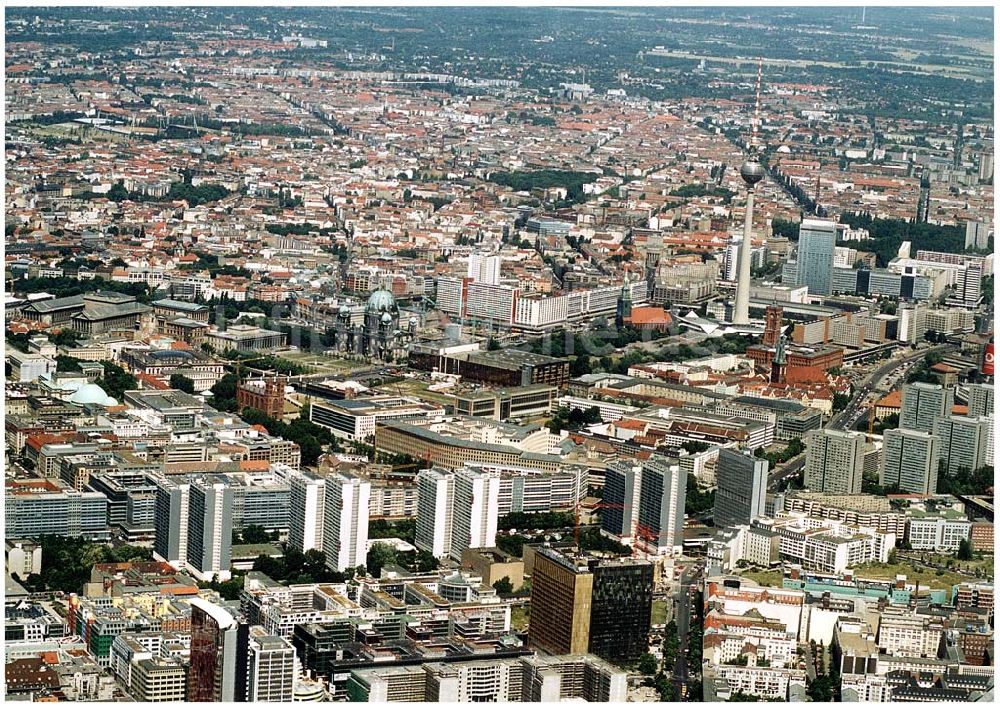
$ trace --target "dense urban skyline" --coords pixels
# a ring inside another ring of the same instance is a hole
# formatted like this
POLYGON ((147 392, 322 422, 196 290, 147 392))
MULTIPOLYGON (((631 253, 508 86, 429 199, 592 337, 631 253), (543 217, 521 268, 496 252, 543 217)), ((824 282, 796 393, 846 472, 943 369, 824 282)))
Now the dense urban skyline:
POLYGON ((11 7, 6 14, 5 103, 5 681, 8 700, 261 702, 988 701, 993 699, 994 47, 992 7, 268 8, 264 7, 11 7))

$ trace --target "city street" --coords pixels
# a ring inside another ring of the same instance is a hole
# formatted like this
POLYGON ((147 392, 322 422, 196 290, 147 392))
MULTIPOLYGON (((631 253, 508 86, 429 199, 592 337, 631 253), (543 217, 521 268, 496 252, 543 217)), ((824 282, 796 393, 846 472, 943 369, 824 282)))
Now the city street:
POLYGON ((699 582, 702 569, 700 562, 686 566, 682 572, 676 599, 677 604, 676 621, 679 638, 679 649, 677 659, 674 666, 672 680, 677 690, 677 695, 682 696, 682 686, 686 687, 690 679, 690 670, 688 664, 688 657, 690 625, 692 607, 690 594, 691 586, 699 582))
POLYGON ((907 369, 925 356, 930 353, 947 349, 948 345, 942 345, 935 347, 909 352, 899 359, 893 359, 879 367, 869 374, 862 385, 856 386, 854 396, 846 408, 833 416, 827 426, 828 428, 842 430, 847 429, 863 415, 865 410, 865 405, 874 394, 879 397, 884 394, 879 391, 879 383, 899 369, 907 369))

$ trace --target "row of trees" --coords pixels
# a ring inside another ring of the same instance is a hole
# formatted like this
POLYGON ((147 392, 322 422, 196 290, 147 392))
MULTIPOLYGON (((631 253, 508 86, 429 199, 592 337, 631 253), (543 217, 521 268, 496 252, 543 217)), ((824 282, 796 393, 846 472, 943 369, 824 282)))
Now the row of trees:
POLYGON ((40 574, 33 574, 20 581, 29 592, 57 591, 72 592, 81 592, 84 584, 90 580, 93 565, 101 563, 115 563, 131 561, 147 561, 152 559, 151 549, 126 545, 113 548, 101 543, 90 542, 80 537, 70 537, 46 535, 37 540, 42 546, 42 568, 40 574))
POLYGON ((547 424, 549 431, 556 435, 562 430, 578 430, 588 425, 600 424, 603 420, 597 406, 593 406, 585 410, 578 408, 571 409, 565 406, 558 407, 547 424))
POLYGON ((434 571, 439 567, 438 560, 429 552, 422 550, 401 552, 396 550, 393 546, 385 543, 375 542, 367 554, 366 563, 367 572, 372 576, 377 577, 385 565, 399 565, 414 572, 423 573, 434 571))
POLYGON ((538 530, 564 528, 574 526, 575 518, 573 512, 548 511, 531 513, 517 512, 512 512, 500 518, 496 527, 503 530, 512 529, 529 529, 538 530))
POLYGON ((778 465, 794 458, 801 454, 805 451, 805 447, 800 438, 792 438, 783 449, 777 452, 765 452, 763 447, 759 448, 755 451, 755 457, 768 460, 769 468, 772 469, 778 465))
POLYGON ((258 424, 263 425, 267 430, 269 434, 290 440, 298 444, 300 448, 302 465, 314 466, 322 454, 324 445, 339 451, 339 443, 330 430, 308 420, 309 410, 305 406, 299 416, 289 423, 272 418, 261 411, 253 408, 245 408, 239 415, 250 425, 258 424))

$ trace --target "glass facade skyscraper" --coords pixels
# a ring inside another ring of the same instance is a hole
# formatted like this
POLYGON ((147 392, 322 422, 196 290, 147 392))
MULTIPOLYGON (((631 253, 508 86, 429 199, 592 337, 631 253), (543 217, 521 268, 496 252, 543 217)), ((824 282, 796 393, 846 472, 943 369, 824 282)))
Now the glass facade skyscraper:
POLYGON ((836 241, 836 223, 832 221, 809 219, 804 219, 800 225, 797 261, 797 284, 807 286, 810 294, 819 295, 830 295, 832 291, 834 252, 836 241))

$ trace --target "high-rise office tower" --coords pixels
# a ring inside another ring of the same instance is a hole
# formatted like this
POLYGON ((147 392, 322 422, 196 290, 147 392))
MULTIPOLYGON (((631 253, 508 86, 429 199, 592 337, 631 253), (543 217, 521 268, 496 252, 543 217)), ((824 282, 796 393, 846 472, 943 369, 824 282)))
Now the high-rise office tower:
POLYGON ((970 417, 949 415, 935 421, 933 433, 939 438, 939 459, 946 473, 953 476, 962 468, 970 472, 992 463, 992 459, 987 463, 987 453, 991 445, 991 437, 993 422, 991 417, 970 417))
POLYGON ((476 282, 492 285, 499 285, 501 266, 501 257, 496 255, 472 254, 469 259, 467 274, 469 278, 476 282))
POLYGON ((993 384, 968 384, 968 413, 969 417, 994 416, 993 384))
POLYGON ((715 526, 722 527, 749 524, 753 518, 764 515, 764 509, 768 478, 768 461, 726 448, 722 448, 719 453, 716 469, 717 488, 713 515, 715 526))
POLYGON ((885 486, 898 486, 902 491, 919 494, 935 494, 937 487, 939 452, 939 440, 936 436, 920 431, 902 429, 886 430, 884 435, 882 462, 880 472, 880 485, 885 486))
POLYGON ((463 469, 456 472, 454 486, 454 500, 452 506, 452 527, 450 556, 456 560, 461 560, 462 552, 467 548, 495 547, 498 519, 500 478, 498 472, 463 469))
POLYGON ((249 626, 238 621, 224 608, 199 597, 193 597, 187 601, 191 607, 191 626, 190 663, 187 700, 191 702, 246 702, 248 685, 249 635, 249 626))
POLYGON ((296 656, 294 648, 288 640, 280 636, 268 635, 263 627, 255 626, 249 629, 247 672, 247 700, 251 702, 289 702, 293 701, 296 670, 296 656))
POLYGON ((637 658, 646 651, 653 586, 653 566, 651 562, 626 558, 607 560, 592 557, 567 555, 550 548, 542 548, 537 553, 533 570, 531 599, 532 621, 529 627, 529 645, 556 654, 576 654, 591 653, 610 660, 629 660, 637 658))
POLYGON ((860 494, 862 489, 865 449, 865 437, 862 433, 829 429, 811 430, 805 438, 806 456, 804 471, 804 487, 812 491, 833 494, 860 494))
POLYGON ((221 581, 230 579, 231 551, 231 541, 233 525, 233 491, 224 476, 211 475, 194 480, 190 485, 186 558, 188 570, 199 579, 208 580, 215 578, 221 581))
POLYGON ((639 547, 651 553, 677 555, 683 550, 683 527, 687 476, 678 465, 671 465, 667 459, 657 454, 642 463, 637 534, 639 547))
POLYGON ((371 490, 370 482, 354 475, 344 473, 328 476, 325 481, 323 548, 328 568, 340 570, 364 564, 367 556, 370 494, 371 490))
POLYGON ((300 471, 293 475, 290 482, 289 534, 288 541, 291 546, 303 552, 314 549, 323 551, 323 540, 325 520, 324 516, 326 487, 324 478, 309 471, 300 471))
POLYGON ((836 240, 836 223, 832 220, 804 219, 800 224, 797 259, 797 284, 807 286, 810 294, 817 295, 830 295, 832 291, 832 282, 834 255, 836 240))
POLYGON ((179 569, 187 563, 188 524, 190 484, 183 482, 178 482, 166 477, 156 477, 156 494, 154 524, 155 528, 154 547, 155 556, 179 569))
POLYGON ((904 384, 902 391, 902 400, 899 424, 900 428, 931 433, 935 422, 938 418, 948 416, 952 411, 954 400, 954 390, 938 384, 933 384, 922 382, 904 384))
POLYGON ((600 509, 601 532, 626 545, 631 545, 634 541, 636 526, 638 519, 639 496, 641 479, 641 465, 622 460, 615 460, 608 464, 605 474, 605 483, 602 498, 604 503, 600 509))
POLYGON ((418 497, 415 530, 415 544, 417 548, 432 554, 437 558, 442 558, 450 554, 452 539, 452 505, 454 493, 454 473, 432 469, 419 472, 417 476, 418 497))

